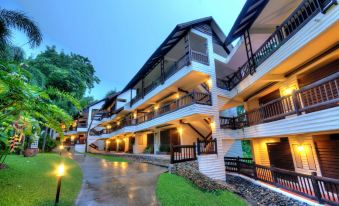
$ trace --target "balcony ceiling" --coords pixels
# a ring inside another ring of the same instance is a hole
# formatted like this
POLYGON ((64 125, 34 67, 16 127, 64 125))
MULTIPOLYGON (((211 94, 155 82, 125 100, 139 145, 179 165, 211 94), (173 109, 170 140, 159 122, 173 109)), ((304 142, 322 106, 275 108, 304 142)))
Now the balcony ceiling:
MULTIPOLYGON (((211 27, 217 35, 220 38, 224 38, 224 35, 220 28, 217 24, 212 17, 205 17, 207 18, 203 18, 188 22, 180 24, 179 23, 165 40, 157 49, 146 62, 143 66, 131 80, 122 91, 123 92, 124 92, 130 89, 137 84, 138 80, 139 81, 153 69, 154 64, 155 64, 177 44, 185 35, 190 29, 198 25, 205 24, 211 25, 211 27)), ((222 43, 225 39, 219 39, 222 43)))

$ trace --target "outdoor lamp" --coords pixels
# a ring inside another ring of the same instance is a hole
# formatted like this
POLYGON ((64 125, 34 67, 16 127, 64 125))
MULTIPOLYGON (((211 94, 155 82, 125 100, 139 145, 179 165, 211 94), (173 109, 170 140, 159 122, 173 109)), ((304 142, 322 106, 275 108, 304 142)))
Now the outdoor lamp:
POLYGON ((59 147, 60 157, 62 152, 62 151, 64 148, 63 144, 62 143, 59 147))
POLYGON ((180 98, 180 94, 178 93, 176 93, 175 98, 178 99, 180 98))
POLYGON ((303 145, 299 145, 297 148, 299 152, 303 152, 304 150, 304 146, 303 145))
POLYGON ((207 83, 210 89, 212 86, 212 79, 208 79, 207 82, 207 83))
POLYGON ((59 201, 60 192, 61 188, 61 180, 63 175, 64 177, 65 169, 64 165, 62 162, 58 167, 56 171, 56 175, 58 179, 57 188, 55 203, 55 205, 57 205, 59 201))

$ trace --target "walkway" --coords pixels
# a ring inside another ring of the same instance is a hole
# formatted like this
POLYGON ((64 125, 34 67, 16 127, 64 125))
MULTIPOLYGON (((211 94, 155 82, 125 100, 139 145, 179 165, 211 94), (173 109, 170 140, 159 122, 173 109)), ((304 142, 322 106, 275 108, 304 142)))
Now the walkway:
POLYGON ((155 193, 155 186, 159 175, 167 170, 167 169, 145 163, 140 163, 134 162, 130 163, 122 162, 110 162, 106 160, 77 154, 73 157, 80 165, 83 171, 83 183, 82 188, 77 200, 76 205, 81 206, 85 205, 90 206, 94 206, 98 205, 102 206, 107 205, 117 206, 124 205, 136 205, 140 206, 147 205, 158 205, 155 193))

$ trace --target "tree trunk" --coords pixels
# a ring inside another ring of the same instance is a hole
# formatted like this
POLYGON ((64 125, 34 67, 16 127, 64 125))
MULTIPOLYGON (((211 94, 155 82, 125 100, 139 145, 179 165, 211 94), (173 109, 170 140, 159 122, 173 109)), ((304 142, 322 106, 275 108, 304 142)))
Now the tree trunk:
POLYGON ((43 140, 42 148, 42 152, 45 152, 45 148, 47 135, 48 129, 46 126, 45 129, 43 140))

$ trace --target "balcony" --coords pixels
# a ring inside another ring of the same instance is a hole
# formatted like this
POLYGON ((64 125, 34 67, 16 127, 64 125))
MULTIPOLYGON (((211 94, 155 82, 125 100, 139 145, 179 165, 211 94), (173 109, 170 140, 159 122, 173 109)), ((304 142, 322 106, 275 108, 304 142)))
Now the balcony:
POLYGON ((288 170, 278 168, 274 167, 269 167, 261 165, 255 164, 252 158, 224 157, 225 165, 227 172, 238 173, 246 176, 266 183, 300 195, 317 201, 322 204, 326 203, 330 205, 338 205, 339 201, 338 196, 339 180, 331 178, 317 176, 316 172, 314 172, 310 175, 303 174, 288 170))
POLYGON ((290 95, 284 96, 262 105, 257 109, 246 112, 236 117, 220 117, 220 127, 226 129, 239 129, 245 127, 280 120, 291 115, 301 115, 334 107, 339 106, 339 71, 323 79, 313 83, 301 89, 295 91, 290 95))
POLYGON ((127 126, 135 126, 162 116, 178 110, 193 104, 208 105, 212 105, 211 98, 211 94, 198 92, 193 91, 170 102, 160 106, 159 108, 154 108, 149 111, 144 113, 140 113, 135 119, 132 113, 123 118, 117 123, 116 123, 108 129, 107 128, 100 131, 91 130, 91 134, 98 136, 104 134, 109 134, 123 128, 127 126))
POLYGON ((194 92, 185 95, 171 102, 165 104, 158 108, 137 117, 137 123, 140 124, 144 122, 149 121, 153 119, 167 114, 190 105, 195 104, 211 105, 211 95, 209 94, 198 92, 196 92, 192 91, 194 92))
POLYGON ((196 51, 191 49, 189 53, 184 55, 175 62, 173 64, 168 70, 164 71, 160 77, 156 79, 155 79, 149 84, 142 89, 136 96, 131 99, 131 105, 135 104, 137 102, 142 99, 143 99, 144 96, 148 94, 152 91, 158 86, 162 84, 180 70, 186 66, 189 66, 191 61, 195 61, 202 64, 207 65, 209 65, 209 62, 208 55, 204 53, 196 51))
POLYGON ((257 68, 267 59, 283 45, 311 20, 315 16, 320 12, 325 13, 328 8, 334 4, 334 1, 322 0, 304 0, 287 19, 276 28, 275 32, 271 34, 265 42, 248 59, 243 65, 239 67, 237 71, 227 76, 226 79, 217 79, 217 86, 222 89, 231 90, 235 87, 244 79, 251 74, 252 75, 256 72, 256 68, 257 68))

